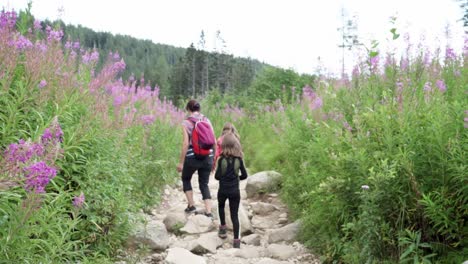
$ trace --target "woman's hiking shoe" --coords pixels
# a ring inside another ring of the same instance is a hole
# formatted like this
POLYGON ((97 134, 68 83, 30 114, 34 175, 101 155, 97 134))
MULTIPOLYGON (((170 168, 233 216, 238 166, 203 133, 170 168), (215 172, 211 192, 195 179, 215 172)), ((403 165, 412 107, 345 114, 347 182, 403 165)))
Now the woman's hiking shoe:
POLYGON ((220 225, 219 229, 218 234, 219 237, 225 239, 223 238, 227 238, 227 229, 226 225, 222 226, 224 225, 220 225))
POLYGON ((241 241, 239 240, 241 239, 234 239, 233 242, 233 248, 240 248, 241 241))
POLYGON ((185 212, 186 213, 191 213, 196 211, 196 207, 192 205, 193 206, 189 206, 184 210, 185 212))

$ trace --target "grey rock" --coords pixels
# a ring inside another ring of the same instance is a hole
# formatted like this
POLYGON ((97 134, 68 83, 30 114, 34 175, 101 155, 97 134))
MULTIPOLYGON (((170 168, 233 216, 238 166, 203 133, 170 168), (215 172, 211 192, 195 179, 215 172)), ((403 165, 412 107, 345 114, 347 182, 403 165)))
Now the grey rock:
POLYGON ((178 227, 185 225, 186 221, 186 216, 184 212, 180 211, 181 212, 171 212, 167 214, 163 221, 164 224, 167 230, 171 232, 175 231, 175 227, 180 226, 178 227))
POLYGON ((204 258, 200 256, 198 256, 185 249, 181 248, 170 248, 168 251, 167 258, 166 256, 165 262, 168 264, 189 264, 187 263, 194 264, 206 264, 206 262, 204 258))
POLYGON ((248 245, 259 246, 260 246, 261 242, 261 238, 260 235, 256 234, 252 234, 241 238, 242 242, 243 242, 248 245))
POLYGON ((269 214, 277 210, 278 210, 278 208, 272 204, 260 202, 256 202, 250 204, 253 211, 256 214, 264 216, 269 214))
POLYGON ((191 250, 194 253, 202 254, 209 253, 216 253, 217 248, 223 245, 223 240, 222 240, 218 237, 217 232, 213 232, 209 233, 203 234, 201 236, 192 243, 193 247, 191 250))
POLYGON ((251 176, 247 179, 246 189, 247 197, 252 197, 262 192, 267 192, 275 190, 278 188, 282 176, 280 173, 273 171, 264 171, 255 174, 251 176))
POLYGON ((130 235, 127 241, 127 246, 132 247, 136 247, 144 245, 153 250, 164 250, 169 247, 170 240, 169 236, 164 224, 158 221, 150 220, 149 222, 136 224, 136 228, 131 236, 130 235))
POLYGON ((286 245, 272 244, 268 246, 267 250, 270 256, 274 258, 282 260, 286 260, 290 258, 295 257, 297 254, 295 250, 292 246, 286 245))
POLYGON ((244 258, 245 259, 258 258, 262 257, 263 254, 264 256, 264 249, 260 247, 242 247, 241 245, 241 247, 235 254, 236 257, 244 258))
POLYGON ((183 228, 181 228, 181 231, 186 233, 193 234, 203 233, 208 232, 214 229, 215 227, 211 219, 203 215, 195 215, 191 217, 190 217, 183 228))
POLYGON ((267 232, 268 236, 268 241, 270 244, 282 241, 286 241, 291 242, 289 241, 294 241, 299 231, 300 227, 300 223, 301 222, 297 221, 295 222, 287 225, 283 227, 278 229, 270 230, 267 232))

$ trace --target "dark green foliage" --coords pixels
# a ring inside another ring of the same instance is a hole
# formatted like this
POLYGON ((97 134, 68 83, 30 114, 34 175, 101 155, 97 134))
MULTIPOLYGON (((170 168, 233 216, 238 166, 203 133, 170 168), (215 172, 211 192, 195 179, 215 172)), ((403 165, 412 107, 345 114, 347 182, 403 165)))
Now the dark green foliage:
POLYGON ((303 87, 307 85, 312 86, 315 76, 308 75, 306 74, 300 75, 292 70, 288 70, 271 67, 266 67, 259 75, 248 89, 249 97, 266 102, 271 102, 277 99, 281 99, 284 104, 296 101, 297 98, 293 98, 293 91, 292 87, 295 87, 295 95, 301 94, 303 87))

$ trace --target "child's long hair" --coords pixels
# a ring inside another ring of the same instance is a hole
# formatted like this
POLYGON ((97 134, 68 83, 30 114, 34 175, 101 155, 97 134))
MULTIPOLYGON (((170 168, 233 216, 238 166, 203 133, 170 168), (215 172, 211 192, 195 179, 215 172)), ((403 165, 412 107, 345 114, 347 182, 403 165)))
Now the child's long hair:
POLYGON ((242 146, 241 145, 237 137, 232 133, 226 133, 223 138, 222 145, 221 143, 222 151, 221 155, 225 156, 229 156, 243 158, 242 146))
POLYGON ((229 133, 235 134, 234 135, 240 142, 240 136, 236 129, 232 123, 226 122, 228 123, 225 123, 223 128, 221 136, 224 136, 229 133))

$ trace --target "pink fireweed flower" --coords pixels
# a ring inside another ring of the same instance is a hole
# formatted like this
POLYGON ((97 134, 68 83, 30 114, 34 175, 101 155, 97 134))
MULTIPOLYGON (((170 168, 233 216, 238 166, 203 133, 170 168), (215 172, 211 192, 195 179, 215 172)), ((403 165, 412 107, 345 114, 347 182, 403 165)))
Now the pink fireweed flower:
POLYGON ((404 71, 408 69, 409 63, 409 59, 407 58, 402 58, 400 62, 400 67, 402 71, 404 71))
POLYGON ((44 53, 48 50, 48 46, 45 43, 38 41, 35 44, 35 48, 39 50, 44 53))
POLYGON ((63 138, 63 132, 57 119, 56 116, 52 122, 51 126, 45 129, 43 134, 41 137, 41 142, 45 145, 49 143, 55 144, 63 141, 62 136, 63 138))
POLYGON ((314 110, 321 108, 323 105, 322 99, 321 98, 317 96, 311 103, 310 106, 311 109, 314 110))
POLYGON ((74 42, 72 46, 73 49, 79 50, 80 48, 80 42, 74 42))
POLYGON ((399 82, 396 82, 397 91, 400 92, 402 91, 404 86, 402 82, 401 81, 397 81, 399 82))
POLYGON ((376 56, 375 56, 371 58, 370 59, 370 65, 374 71, 375 70, 376 70, 378 66, 379 62, 380 59, 378 55, 376 56))
POLYGON ((143 125, 150 125, 155 122, 156 117, 152 115, 143 115, 141 118, 143 125))
POLYGON ((33 143, 29 141, 20 140, 18 144, 14 143, 8 146, 4 153, 4 158, 9 162, 15 164, 19 162, 21 163, 25 163, 29 161, 34 155, 40 156, 44 154, 44 148, 41 144, 33 143))
POLYGON ((439 91, 443 93, 444 92, 447 90, 446 85, 443 80, 437 80, 436 83, 437 88, 438 86, 439 91))
POLYGON ((430 82, 426 82, 423 89, 425 92, 431 92, 432 90, 432 83, 430 82))
POLYGON ((447 46, 446 49, 445 57, 447 61, 451 61, 456 60, 457 57, 456 54, 452 48, 447 46))
POLYGON ((64 46, 66 49, 71 49, 72 47, 72 42, 68 41, 67 41, 64 46))
POLYGON ((118 106, 122 105, 123 102, 125 98, 123 95, 119 95, 115 96, 113 103, 114 107, 118 107, 118 106))
POLYGON ((72 203, 74 207, 78 208, 82 208, 85 201, 85 197, 83 192, 81 192, 80 195, 73 198, 73 202, 72 203))
POLYGON ((22 51, 28 48, 34 47, 31 41, 25 37, 21 35, 19 35, 16 41, 15 45, 18 50, 22 51))
POLYGON ((49 26, 47 26, 46 29, 47 34, 47 38, 48 42, 55 41, 61 41, 61 40, 63 36, 64 35, 62 30, 54 30, 49 26))
POLYGON ((40 30, 42 29, 41 22, 41 21, 36 19, 34 22, 34 25, 33 26, 36 31, 40 30))
POLYGON ((309 97, 307 98, 313 97, 317 96, 316 95, 312 88, 308 85, 307 84, 304 88, 303 86, 303 97, 309 97))
POLYGON ((121 60, 114 63, 113 66, 113 70, 116 72, 114 73, 119 73, 124 71, 126 67, 126 65, 123 59, 121 59, 121 60))
POLYGON ((15 11, 14 10, 10 11, 6 11, 3 9, 0 13, 0 29, 4 29, 13 30, 15 25, 16 25, 17 15, 15 11))
POLYGON ((88 51, 82 56, 82 60, 84 64, 88 65, 98 61, 99 57, 99 55, 98 51, 95 50, 91 53, 88 52, 88 51))
POLYGON ((425 54, 424 52, 423 63, 426 67, 430 66, 431 60, 431 55, 430 51, 426 49, 425 54))
POLYGON ((24 168, 25 176, 26 177, 25 188, 28 191, 33 191, 37 193, 44 193, 46 185, 48 184, 51 179, 55 177, 57 173, 56 169, 47 165, 44 161, 40 161, 33 164, 29 166, 24 168))
POLYGON ((47 85, 47 81, 43 79, 43 81, 42 79, 38 85, 38 88, 42 88, 41 89, 45 87, 47 85))
POLYGON ((352 130, 352 128, 349 123, 345 121, 344 123, 343 121, 343 125, 345 129, 351 132, 352 130))
POLYGON ((118 52, 115 52, 113 55, 113 59, 116 61, 120 59, 120 56, 118 52))

